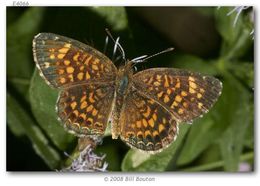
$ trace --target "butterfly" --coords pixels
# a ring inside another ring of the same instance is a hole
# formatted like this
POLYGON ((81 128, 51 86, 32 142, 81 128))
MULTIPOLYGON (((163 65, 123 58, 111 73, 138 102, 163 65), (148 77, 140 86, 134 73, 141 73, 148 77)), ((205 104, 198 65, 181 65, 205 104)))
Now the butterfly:
MULTIPOLYGON (((102 53, 92 47, 70 38, 51 33, 39 33, 33 40, 33 54, 36 65, 40 72, 40 74, 49 86, 60 90, 57 102, 56 109, 59 119, 67 130, 79 137, 90 136, 103 136, 109 122, 111 122, 111 131, 113 140, 119 138, 131 147, 147 152, 154 153, 159 152, 166 148, 176 139, 178 132, 178 125, 183 122, 190 123, 196 118, 201 116, 211 108, 221 94, 222 84, 218 79, 195 72, 181 69, 169 68, 151 68, 135 73, 133 68, 137 63, 149 59, 145 56, 130 60, 125 60, 125 65, 121 66, 118 69, 109 58, 102 53)), ((125 58, 123 50, 120 44, 116 42, 122 52, 124 58, 125 58)))

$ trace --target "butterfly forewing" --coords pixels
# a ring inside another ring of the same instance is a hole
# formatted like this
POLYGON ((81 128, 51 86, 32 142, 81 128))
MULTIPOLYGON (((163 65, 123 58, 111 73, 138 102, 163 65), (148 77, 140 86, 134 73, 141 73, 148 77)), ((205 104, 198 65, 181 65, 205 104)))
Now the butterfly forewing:
POLYGON ((154 99, 150 98, 138 91, 133 89, 128 95, 125 101, 125 105, 120 119, 121 131, 121 139, 131 146, 144 151, 152 152, 156 152, 161 150, 169 145, 176 138, 178 130, 177 122, 173 118, 171 113, 169 112, 157 102, 154 99))
POLYGON ((114 96, 114 86, 108 84, 104 85, 96 84, 87 84, 85 85, 77 86, 63 90, 61 92, 57 104, 57 109, 58 115, 65 128, 79 136, 92 135, 100 135, 104 134, 109 118, 110 113, 112 108, 112 104, 114 96))
POLYGON ((103 54, 93 48, 82 43, 78 41, 65 37, 50 33, 41 33, 34 37, 33 44, 33 49, 34 59, 39 70, 41 74, 48 84, 53 87, 58 88, 62 88, 89 82, 95 82, 97 81, 102 82, 111 81, 115 80, 117 70, 113 63, 103 54))
POLYGON ((204 76, 198 73, 192 72, 186 70, 169 68, 154 68, 152 69, 144 70, 134 75, 133 82, 134 80, 134 86, 139 90, 144 92, 151 96, 156 100, 157 100, 164 106, 174 115, 178 122, 191 122, 195 118, 200 116, 211 108, 221 93, 222 87, 221 82, 217 79, 213 77, 208 76, 204 76))

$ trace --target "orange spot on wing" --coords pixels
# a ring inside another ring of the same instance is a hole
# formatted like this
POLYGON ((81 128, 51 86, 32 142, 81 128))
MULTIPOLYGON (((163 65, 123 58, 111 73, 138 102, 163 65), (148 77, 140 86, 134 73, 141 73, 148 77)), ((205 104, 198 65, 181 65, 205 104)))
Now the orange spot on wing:
POLYGON ((92 112, 92 115, 95 116, 97 115, 98 111, 94 108, 92 112))
POLYGON ((73 58, 74 61, 78 61, 78 58, 80 54, 78 53, 74 55, 73 58))
POLYGON ((70 63, 70 61, 68 60, 64 60, 64 63, 67 67, 70 63))
POLYGON ((137 128, 141 128, 142 126, 141 122, 142 123, 141 121, 137 121, 136 124, 137 128))
POLYGON ((70 75, 68 75, 69 78, 72 83, 74 81, 73 76, 71 73, 70 75))
POLYGON ((74 110, 77 105, 77 103, 75 101, 70 104, 70 105, 73 110, 74 110))
POLYGON ((181 107, 178 111, 178 114, 183 114, 184 112, 184 111, 181 107))
POLYGON ((160 134, 165 128, 163 124, 162 124, 160 124, 158 128, 160 134))
POLYGON ((189 92, 192 94, 196 93, 196 92, 193 88, 189 87, 189 92))
POLYGON ((147 119, 142 119, 143 126, 146 127, 148 126, 148 124, 146 120, 147 119))
POLYGON ((178 106, 178 102, 174 101, 171 106, 171 108, 177 107, 178 106))
POLYGON ((186 109, 188 106, 187 102, 183 102, 183 105, 186 109))
POLYGON ((153 129, 154 125, 154 121, 152 117, 148 122, 148 123, 153 129))
POLYGON ((156 75, 156 79, 159 81, 160 81, 162 76, 160 75, 156 75))
POLYGON ((85 95, 81 98, 80 102, 82 102, 86 100, 86 95, 85 95))
POLYGON ((83 113, 78 116, 84 119, 82 120, 86 120, 86 114, 83 113))
POLYGON ((66 69, 67 73, 73 73, 74 72, 74 68, 72 67, 67 67, 66 69))
POLYGON ((80 109, 83 109, 87 107, 87 102, 85 101, 83 102, 82 103, 80 107, 80 109))
POLYGON ((77 78, 80 80, 82 80, 84 75, 84 74, 85 73, 82 72, 78 73, 77 78))
POLYGON ((181 79, 177 78, 177 83, 175 84, 175 88, 180 88, 180 80, 181 79))
POLYGON ((97 70, 98 70, 98 66, 93 64, 92 67, 92 69, 97 70))
POLYGON ((88 121, 92 124, 93 124, 93 119, 89 117, 87 120, 88 121))
POLYGON ((86 111, 88 112, 92 111, 93 107, 94 109, 93 105, 89 105, 91 106, 88 106, 86 111))
POLYGON ((144 113, 142 114, 147 118, 148 118, 151 112, 151 110, 149 106, 147 107, 147 111, 144 113))
POLYGON ((187 92, 185 91, 181 91, 181 96, 185 97, 186 95, 187 97, 187 92))
POLYGON ((65 70, 63 69, 59 69, 58 72, 59 76, 60 75, 64 74, 65 70))
POLYGON ((95 65, 99 63, 99 61, 100 61, 97 57, 92 63, 95 65))
POLYGON ((157 81, 156 81, 153 83, 155 86, 159 86, 161 83, 157 81))
POLYGON ((50 59, 55 59, 55 55, 53 54, 51 54, 50 57, 50 59))
POLYGON ((90 103, 94 103, 96 101, 93 99, 94 93, 92 91, 89 96, 89 99, 90 103))
POLYGON ((197 97, 199 100, 202 96, 202 94, 201 93, 197 93, 197 97))
POLYGON ((86 80, 90 79, 91 76, 90 75, 87 70, 86 75, 86 80))
POLYGON ((170 99, 169 99, 168 95, 165 95, 164 98, 164 103, 168 103, 170 99))
POLYGON ((195 79, 193 77, 189 76, 188 80, 191 81, 195 81, 195 79))
POLYGON ((76 110, 72 112, 74 113, 77 118, 79 113, 78 111, 79 110, 76 110))
POLYGON ((79 69, 81 70, 79 71, 82 71, 84 70, 84 65, 83 65, 82 66, 81 65, 79 69))
POLYGON ((155 122, 157 119, 157 114, 154 113, 152 117, 154 120, 155 122))
POLYGON ((138 131, 136 135, 138 136, 136 137, 139 137, 143 138, 143 132, 142 131, 138 131))
POLYGON ((154 131, 153 134, 154 137, 158 135, 159 135, 158 131, 154 131))
POLYGON ((182 97, 180 95, 176 95, 175 100, 175 101, 180 102, 182 101, 182 97))
POLYGON ((60 77, 60 83, 64 84, 66 81, 66 79, 62 77, 61 79, 60 77))
POLYGON ((165 88, 169 87, 169 84, 168 79, 166 75, 164 75, 165 82, 164 83, 164 87, 167 87, 165 88))
POLYGON ((150 131, 148 130, 146 130, 145 133, 145 137, 149 136, 148 135, 152 136, 150 131))
POLYGON ((92 59, 92 55, 91 55, 85 60, 84 64, 89 65, 90 60, 92 59))
POLYGON ((69 43, 67 43, 63 46, 66 48, 70 48, 71 46, 71 44, 69 43))
POLYGON ((198 88, 197 87, 197 86, 194 82, 190 81, 189 84, 190 87, 194 89, 198 88))
POLYGON ((202 109, 203 104, 200 102, 198 104, 198 108, 201 109, 202 109))
POLYGON ((66 54, 58 54, 57 58, 58 56, 58 59, 63 59, 65 55, 66 54))
POLYGON ((62 48, 58 50, 61 54, 62 53, 66 54, 68 52, 69 48, 62 48))
POLYGON ((163 118, 163 124, 166 124, 166 120, 167 119, 163 118))
POLYGON ((161 98, 163 94, 162 90, 161 92, 157 94, 158 98, 161 98))

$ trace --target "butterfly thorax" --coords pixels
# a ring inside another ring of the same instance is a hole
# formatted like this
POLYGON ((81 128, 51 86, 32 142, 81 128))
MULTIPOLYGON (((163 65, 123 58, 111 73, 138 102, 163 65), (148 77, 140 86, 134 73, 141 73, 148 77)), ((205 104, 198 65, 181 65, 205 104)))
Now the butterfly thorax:
POLYGON ((115 139, 117 139, 120 134, 120 123, 119 125, 120 117, 121 113, 124 108, 125 105, 123 104, 129 92, 132 85, 132 79, 133 75, 132 64, 133 63, 129 62, 124 66, 121 66, 118 70, 118 72, 116 80, 116 87, 115 98, 114 107, 112 112, 111 125, 112 138, 115 139))

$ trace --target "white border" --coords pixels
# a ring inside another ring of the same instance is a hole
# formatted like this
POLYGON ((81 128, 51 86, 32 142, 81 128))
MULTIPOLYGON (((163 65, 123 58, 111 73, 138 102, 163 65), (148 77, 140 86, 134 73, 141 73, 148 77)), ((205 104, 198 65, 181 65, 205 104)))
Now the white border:
MULTIPOLYGON (((256 99, 255 116, 255 125, 257 130, 255 133, 255 173, 247 174, 238 173, 234 174, 228 173, 181 173, 182 172, 174 173, 153 174, 144 173, 140 175, 157 178, 155 182, 105 182, 104 179, 107 176, 116 176, 123 175, 119 173, 101 174, 70 174, 48 173, 37 173, 33 172, 21 173, 6 173, 6 108, 2 106, 6 104, 6 27, 6 6, 13 6, 13 0, 2 0, 0 3, 0 13, 1 17, 0 22, 1 28, 0 43, 1 47, 0 54, 0 61, 1 89, 0 93, 1 117, 1 123, 0 127, 1 135, 1 151, 0 155, 1 163, 1 185, 17 185, 26 184, 27 186, 44 185, 68 185, 72 186, 85 185, 89 186, 103 184, 109 184, 113 185, 120 184, 124 184, 129 185, 141 183, 142 184, 156 185, 160 184, 171 185, 238 185, 255 185, 260 183, 259 180, 260 177, 258 167, 260 166, 257 158, 259 146, 257 134, 259 134, 258 117, 259 113, 257 107, 259 104, 258 99, 256 99)), ((174 1, 162 0, 151 3, 152 0, 147 1, 133 0, 112 0, 108 1, 100 0, 75 0, 71 1, 59 0, 45 0, 43 1, 29 0, 30 6, 105 6, 121 6, 125 5, 130 6, 197 6, 226 6, 230 5, 234 6, 243 5, 249 5, 254 6, 256 12, 258 11, 259 5, 259 1, 255 0, 240 1, 224 0, 213 0, 209 1, 205 0, 201 1, 188 1, 190 0, 174 1)), ((257 65, 258 59, 257 52, 255 49, 255 62, 256 86, 255 91, 258 92, 259 82, 259 76, 257 73, 259 65, 257 65)), ((258 43, 257 35, 259 28, 258 19, 256 17, 255 39, 256 47, 258 43)), ((133 176, 138 174, 131 174, 123 173, 126 177, 128 175, 133 176)))

